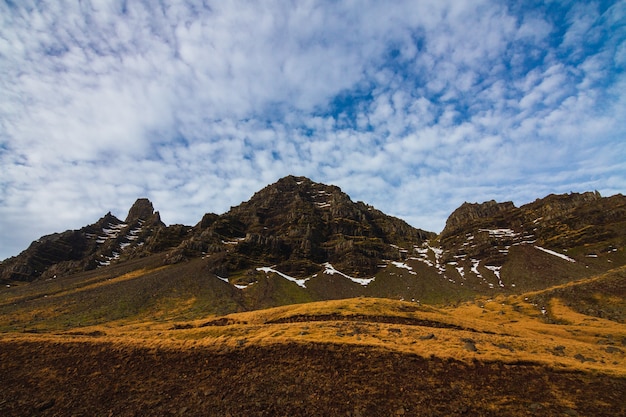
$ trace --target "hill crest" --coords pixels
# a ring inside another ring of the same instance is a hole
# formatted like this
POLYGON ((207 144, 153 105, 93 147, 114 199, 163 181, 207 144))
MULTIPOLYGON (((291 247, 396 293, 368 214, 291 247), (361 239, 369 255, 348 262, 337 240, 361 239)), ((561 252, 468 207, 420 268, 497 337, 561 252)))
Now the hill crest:
POLYGON ((64 277, 81 272, 95 271, 133 261, 138 265, 155 263, 172 267, 171 274, 186 270, 190 280, 208 279, 225 286, 223 296, 226 303, 244 309, 268 307, 287 303, 350 297, 363 295, 430 302, 449 302, 470 298, 479 294, 494 295, 541 289, 597 274, 626 263, 626 199, 621 195, 602 197, 596 192, 577 194, 551 195, 519 207, 510 202, 465 203, 451 214, 441 235, 415 228, 360 201, 354 202, 339 187, 317 183, 305 177, 288 176, 258 191, 251 198, 221 215, 208 213, 194 226, 164 225, 148 199, 138 199, 123 222, 109 213, 93 224, 80 229, 43 237, 22 253, 0 265, 0 277, 6 285, 64 277))

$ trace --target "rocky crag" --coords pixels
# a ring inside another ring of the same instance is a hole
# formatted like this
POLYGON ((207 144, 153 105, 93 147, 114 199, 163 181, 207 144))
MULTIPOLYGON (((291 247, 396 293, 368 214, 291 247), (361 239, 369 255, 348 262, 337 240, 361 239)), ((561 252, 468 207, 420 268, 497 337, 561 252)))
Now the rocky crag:
POLYGON ((97 221, 78 230, 70 230, 45 236, 35 241, 18 256, 5 260, 0 266, 0 279, 5 282, 14 281, 32 281, 60 277, 83 271, 102 267, 139 256, 149 251, 156 251, 164 249, 164 234, 169 236, 176 227, 168 229, 160 218, 159 213, 154 211, 152 204, 148 199, 139 199, 131 208, 125 221, 120 220, 109 212, 97 221))
POLYGON ((354 202, 337 187, 316 183, 305 177, 288 176, 254 194, 250 199, 220 215, 208 213, 194 226, 164 225, 148 199, 138 199, 123 222, 109 212, 94 224, 75 230, 42 237, 19 255, 0 264, 0 277, 5 284, 44 280, 121 264, 127 261, 148 258, 173 267, 171 274, 176 276, 176 266, 194 262, 198 265, 196 275, 213 279, 230 286, 242 297, 267 299, 271 305, 302 300, 337 298, 362 295, 449 302, 482 294, 514 293, 543 288, 597 274, 626 263, 626 196, 601 197, 597 192, 551 195, 517 208, 512 202, 465 203, 451 214, 441 235, 417 229, 362 202, 354 202), (284 297, 275 296, 276 291, 282 291, 284 297))

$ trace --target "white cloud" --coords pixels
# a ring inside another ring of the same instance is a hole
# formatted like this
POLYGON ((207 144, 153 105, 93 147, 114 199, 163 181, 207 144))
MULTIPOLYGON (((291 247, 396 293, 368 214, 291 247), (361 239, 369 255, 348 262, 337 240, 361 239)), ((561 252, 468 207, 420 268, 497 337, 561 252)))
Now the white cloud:
POLYGON ((360 2, 249 2, 244 5, 210 0, 202 6, 169 2, 150 7, 138 2, 0 4, 0 170, 0 225, 3 235, 0 258, 14 254, 42 234, 85 225, 110 210, 122 218, 136 197, 149 196, 167 223, 195 224, 205 211, 222 212, 250 197, 253 192, 289 173, 342 186, 350 195, 429 230, 440 231, 448 214, 464 201, 513 200, 520 204, 552 192, 583 191, 592 187, 608 193, 624 192, 626 150, 622 143, 626 129, 622 115, 626 113, 623 32, 617 31, 625 8, 622 1, 605 10, 596 5, 553 5, 559 12, 551 16, 544 7, 507 9, 501 2, 484 0, 476 2, 438 1, 360 2), (568 16, 561 25, 558 14, 568 16))

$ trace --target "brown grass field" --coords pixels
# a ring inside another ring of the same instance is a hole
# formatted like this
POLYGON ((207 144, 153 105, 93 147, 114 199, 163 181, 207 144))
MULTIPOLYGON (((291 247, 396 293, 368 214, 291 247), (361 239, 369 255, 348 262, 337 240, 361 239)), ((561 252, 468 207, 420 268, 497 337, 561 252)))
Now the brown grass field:
MULTIPOLYGON (((437 416, 460 415, 483 416, 626 416, 626 326, 623 321, 582 313, 575 295, 583 292, 602 303, 614 315, 625 310, 623 294, 606 294, 600 290, 609 283, 623 282, 626 267, 602 275, 527 294, 483 298, 448 306, 423 305, 390 299, 358 298, 300 304, 225 315, 184 314, 196 303, 193 297, 154 307, 160 309, 96 325, 59 328, 53 317, 67 312, 71 305, 47 309, 7 311, 0 319, 0 361, 0 414, 6 416, 134 415, 331 416, 437 416)), ((136 279, 139 275, 122 275, 112 280, 136 279)))

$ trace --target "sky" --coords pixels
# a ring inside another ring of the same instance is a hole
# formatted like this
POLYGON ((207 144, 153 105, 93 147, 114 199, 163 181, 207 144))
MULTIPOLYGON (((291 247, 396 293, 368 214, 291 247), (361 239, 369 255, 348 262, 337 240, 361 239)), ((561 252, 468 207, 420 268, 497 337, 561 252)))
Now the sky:
POLYGON ((518 206, 550 194, 598 190, 604 197, 626 191, 626 1, 379 0, 149 1, 49 1, 5 0, 0 3, 0 260, 16 255, 41 236, 91 224, 110 211, 122 220, 137 197, 149 197, 165 223, 195 225, 205 212, 224 213, 264 187, 291 173, 341 187, 353 200, 365 202, 416 227, 435 232, 441 231, 449 214, 463 202, 512 201, 518 206))

